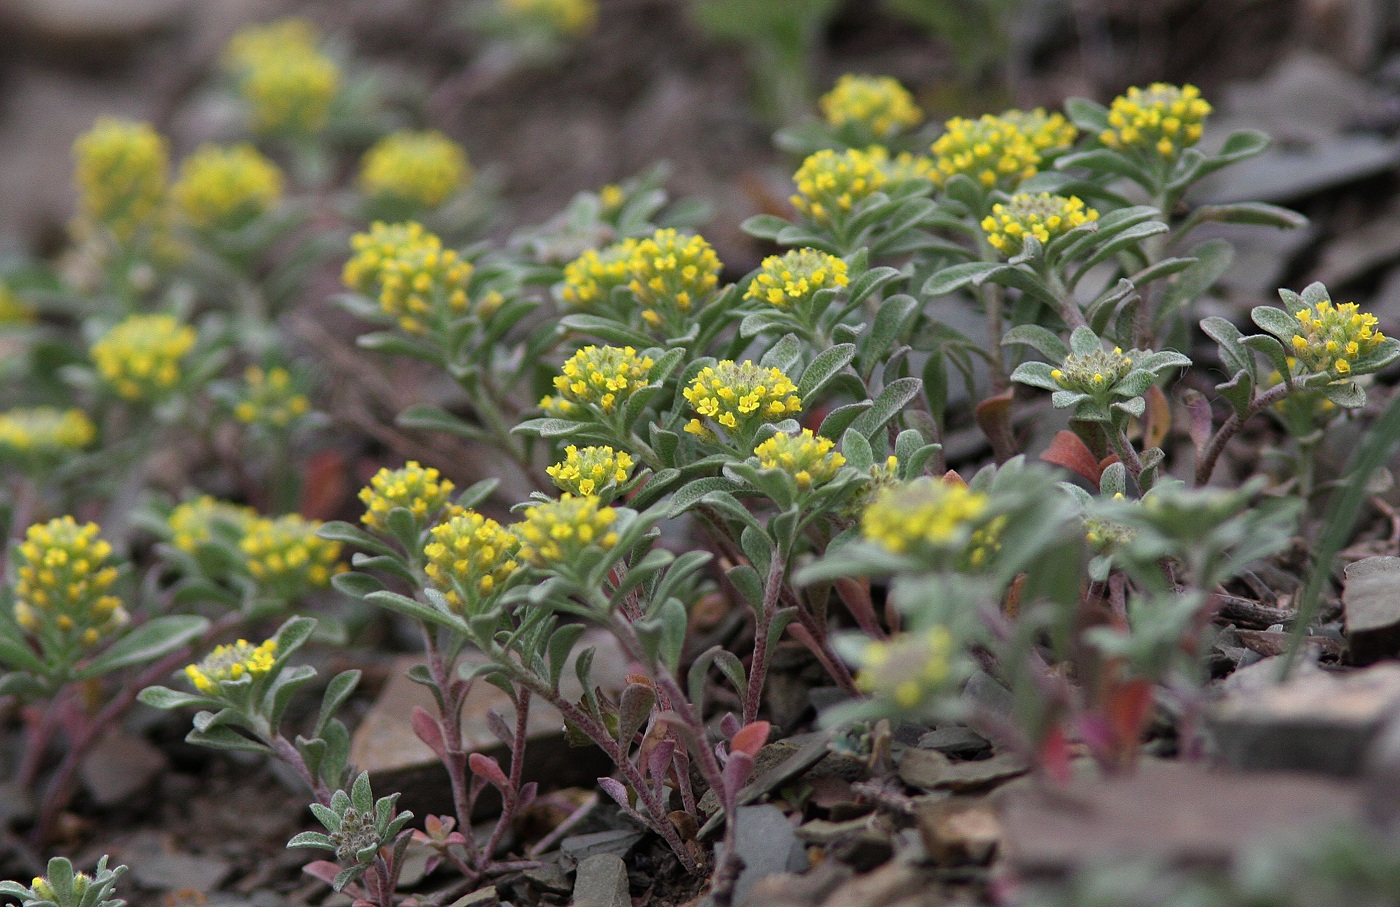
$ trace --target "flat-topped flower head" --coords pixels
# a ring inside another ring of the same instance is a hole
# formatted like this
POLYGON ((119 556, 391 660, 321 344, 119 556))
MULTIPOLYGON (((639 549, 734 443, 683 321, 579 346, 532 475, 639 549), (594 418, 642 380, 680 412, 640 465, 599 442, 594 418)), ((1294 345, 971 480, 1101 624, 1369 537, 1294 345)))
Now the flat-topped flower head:
POLYGON ((289 54, 314 52, 322 39, 315 26, 306 18, 290 17, 263 24, 248 26, 239 30, 230 40, 224 51, 223 60, 225 66, 235 72, 251 69, 266 60, 289 54))
POLYGON ((451 481, 441 477, 437 468, 424 468, 416 461, 409 461, 402 467, 394 470, 381 468, 357 497, 367 508, 360 521, 369 527, 382 532, 388 531, 388 516, 395 508, 403 508, 411 513, 417 525, 425 525, 430 516, 446 506, 455 487, 451 481))
POLYGON ((847 262, 838 257, 812 249, 805 248, 765 258, 743 298, 761 301, 782 308, 796 307, 811 299, 818 290, 833 287, 839 288, 849 285, 847 262))
POLYGON ((289 43, 277 53, 251 57, 242 69, 239 91, 249 108, 252 128, 262 134, 314 135, 322 131, 328 122, 331 107, 340 90, 341 73, 335 62, 315 48, 289 43))
POLYGON ((200 662, 186 667, 185 674, 193 686, 202 693, 216 693, 224 683, 240 680, 245 677, 256 679, 265 675, 271 670, 276 660, 277 644, 276 639, 269 639, 255 646, 240 638, 236 643, 218 646, 200 662))
POLYGON ((363 157, 358 180, 360 188, 369 196, 409 203, 424 209, 434 209, 471 184, 474 175, 466 153, 461 146, 436 130, 414 131, 404 130, 387 135, 369 149, 363 157))
POLYGON ((517 556, 520 539, 495 521, 473 511, 466 510, 452 516, 432 529, 424 550, 427 560, 424 570, 434 588, 442 593, 452 607, 460 613, 470 613, 500 591, 520 566, 517 556))
POLYGON ((1060 113, 1047 113, 1042 107, 1027 111, 1012 109, 1002 113, 999 118, 1016 128, 1030 143, 1035 150, 1042 155, 1069 148, 1078 137, 1078 128, 1060 113))
POLYGON ((1061 389, 1097 396, 1102 396, 1132 370, 1134 363, 1132 356, 1115 347, 1111 352, 1100 347, 1084 354, 1072 353, 1068 355, 1061 366, 1051 371, 1051 377, 1061 389))
POLYGON ((1175 158, 1183 149, 1196 145, 1202 134, 1205 120, 1213 109, 1193 85, 1176 86, 1164 83, 1154 83, 1147 88, 1131 87, 1125 94, 1114 99, 1108 113, 1109 128, 1100 133, 1099 139, 1107 147, 1120 150, 1142 150, 1154 152, 1164 158, 1175 158))
POLYGON ((1377 349, 1386 338, 1377 328, 1378 320, 1374 315, 1360 312, 1356 303, 1335 304, 1329 301, 1322 301, 1294 313, 1302 329, 1291 338, 1292 353, 1306 370, 1314 374, 1328 373, 1344 379, 1351 374, 1356 361, 1377 349))
POLYGON ((566 305, 583 308, 607 302, 614 289, 627 285, 632 278, 629 269, 633 254, 639 242, 635 239, 627 239, 600 250, 588 250, 564 267, 563 281, 560 287, 560 297, 566 305))
POLYGON ((165 202, 169 166, 168 143, 150 124, 103 116, 74 143, 75 177, 81 221, 107 228, 118 241, 128 241, 140 230, 158 224, 165 202))
POLYGON ((237 229, 275 208, 281 199, 283 190, 283 177, 279 168, 250 144, 243 143, 228 147, 206 144, 182 162, 178 177, 171 190, 172 199, 186 222, 198 229, 237 229))
POLYGON ((889 180, 882 167, 889 157, 883 148, 875 147, 864 151, 855 149, 838 152, 825 148, 806 158, 794 176, 797 193, 790 198, 791 203, 802 214, 815 223, 824 224, 848 212, 861 201, 881 190, 889 180))
POLYGON ((35 319, 36 315, 34 309, 26 303, 14 289, 4 282, 0 280, 0 327, 31 324, 35 319))
POLYGON ((775 367, 762 366, 750 361, 722 360, 715 365, 704 367, 683 392, 697 416, 686 425, 685 431, 707 438, 712 434, 706 423, 721 426, 730 437, 747 438, 760 424, 780 421, 801 411, 802 403, 793 380, 775 367))
POLYGON ((617 518, 616 510, 603 504, 600 498, 594 495, 576 496, 565 492, 560 499, 534 505, 525 509, 523 520, 513 528, 521 541, 520 559, 536 567, 545 568, 571 565, 590 548, 610 549, 618 542, 618 535, 612 528, 617 518))
POLYGON ((410 333, 426 333, 431 325, 465 314, 469 307, 468 287, 474 268, 453 250, 443 248, 440 238, 424 229, 418 222, 392 224, 374 223, 368 233, 355 234, 351 241, 354 253, 343 269, 343 280, 348 287, 377 296, 383 311, 396 319, 402 329, 410 333))
POLYGON ((860 670, 856 678, 857 688, 868 695, 893 705, 902 710, 915 710, 940 691, 951 675, 952 637, 944 627, 936 627, 926 631, 900 633, 887 642, 872 641, 865 646, 859 656, 860 670))
POLYGON ((245 371, 240 397, 234 408, 235 417, 244 424, 265 426, 275 429, 285 429, 310 411, 310 402, 307 396, 299 390, 290 373, 284 366, 267 367, 249 366, 245 371))
POLYGON ((974 121, 959 117, 947 120, 943 134, 932 144, 935 165, 930 177, 940 186, 954 175, 965 175, 985 188, 1011 189, 1037 172, 1042 158, 1035 142, 1017 122, 987 114, 974 121))
POLYGON ((682 326, 682 319, 690 310, 705 301, 718 285, 721 264, 711 245, 699 235, 683 235, 671 228, 657 230, 649 237, 631 246, 626 265, 628 280, 627 285, 640 304, 642 318, 653 327, 665 325, 678 329, 682 326))
POLYGON ((821 97, 819 103, 822 114, 828 125, 837 128, 852 125, 862 128, 881 140, 919 126, 923 122, 924 114, 915 101, 913 95, 893 77, 846 74, 840 77, 831 91, 821 97))
POLYGON ((91 444, 96 436, 96 429, 90 418, 82 410, 47 407, 15 408, 0 414, 0 458, 25 462, 50 460, 63 454, 81 450, 91 444))
POLYGON ((28 527, 24 541, 16 547, 14 559, 14 616, 19 626, 33 635, 68 645, 93 646, 129 621, 119 598, 109 593, 119 574, 112 562, 112 546, 99 536, 100 530, 96 523, 79 524, 69 515, 28 527))
POLYGON ((127 400, 150 402, 166 397, 181 381, 183 363, 196 346, 197 336, 195 330, 167 314, 133 315, 120 322, 94 343, 90 350, 91 359, 103 381, 119 395, 127 400))
POLYGON ((1095 209, 1086 207, 1083 201, 1077 197, 1066 197, 1045 192, 1037 194, 1016 194, 1006 203, 997 203, 981 224, 989 243, 1002 254, 1010 257, 1021 254, 1026 236, 1032 236, 1043 245, 1075 228, 1097 220, 1099 216, 1095 209))
POLYGON ((513 19, 530 24, 536 24, 564 37, 577 38, 585 36, 594 29, 598 16, 598 0, 499 0, 504 12, 513 19))
POLYGON ((591 446, 580 448, 570 444, 566 449, 566 459, 547 468, 547 473, 560 490, 579 496, 597 495, 606 489, 627 483, 634 465, 633 458, 624 451, 618 451, 609 446, 591 446))
POLYGON ((971 491, 965 485, 921 476, 908 482, 886 486, 877 493, 861 517, 862 534, 866 540, 894 554, 902 554, 941 549, 964 540, 986 509, 988 501, 985 495, 971 491))
POLYGON ((193 555, 201 545, 209 543, 221 535, 236 539, 244 537, 259 515, 253 508, 224 501, 207 495, 176 505, 166 521, 172 546, 193 555))
POLYGON ((821 485, 831 480, 845 463, 845 457, 834 449, 834 442, 828 438, 818 437, 808 428, 795 435, 779 432, 757 446, 753 451, 763 469, 778 469, 792 475, 799 489, 804 490, 821 485))
POLYGON ((275 518, 264 517, 254 520, 240 543, 240 549, 246 558, 247 571, 262 587, 282 597, 293 598, 310 590, 328 586, 332 575, 345 570, 345 565, 339 562, 342 544, 316 536, 321 524, 292 513, 275 518))
POLYGON ((654 362, 650 356, 641 355, 632 347, 590 346, 579 349, 563 366, 562 374, 552 379, 558 396, 545 397, 539 405, 546 410, 557 414, 568 415, 578 406, 593 406, 605 413, 611 413, 620 408, 633 393, 648 385, 654 362))

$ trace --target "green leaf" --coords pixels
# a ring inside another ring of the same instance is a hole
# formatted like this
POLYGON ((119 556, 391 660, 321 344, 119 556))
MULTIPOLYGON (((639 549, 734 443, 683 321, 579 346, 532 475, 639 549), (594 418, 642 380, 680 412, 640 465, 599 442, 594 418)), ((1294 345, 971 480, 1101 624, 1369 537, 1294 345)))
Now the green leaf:
POLYGON ((1078 127, 1085 132, 1095 136, 1109 128, 1108 115, 1108 109, 1095 101, 1078 97, 1071 97, 1065 101, 1063 106, 1067 117, 1078 127))
POLYGON ((447 615, 429 605, 388 590, 382 590, 365 596, 364 601, 403 614, 428 624, 442 626, 452 629, 460 629, 456 622, 447 615))
POLYGON ((14 669, 37 673, 43 671, 43 662, 24 640, 15 638, 9 635, 10 626, 0 624, 0 663, 14 669))
POLYGON ((316 535, 321 538, 351 545, 380 554, 391 555, 395 553, 393 549, 377 537, 349 523, 341 521, 332 521, 324 524, 318 529, 316 535))
POLYGON ((860 401, 838 407, 826 415, 818 431, 818 435, 829 439, 836 440, 864 413, 873 407, 872 401, 860 401))
POLYGON ((217 725, 204 730, 194 728, 186 735, 185 741, 191 744, 220 750, 249 752, 262 754, 269 752, 267 746, 257 741, 245 737, 226 725, 217 725))
POLYGON ((1259 306, 1251 309, 1251 318, 1254 323, 1276 337, 1282 343, 1291 343, 1292 337, 1301 332, 1301 325, 1293 314, 1273 306, 1259 306))
POLYGON ((314 735, 320 737, 339 709, 357 687, 361 677, 361 672, 355 668, 338 673, 329 683, 323 696, 322 702, 314 730, 314 735))
POLYGON ((1214 205, 1204 205, 1192 212, 1190 220, 1205 222, 1233 223, 1272 226, 1284 229, 1299 229, 1308 226, 1308 218, 1297 212, 1280 206, 1259 202, 1241 202, 1237 203, 1214 205))
POLYGON ((153 686, 144 688, 138 695, 138 700, 149 707, 161 710, 171 710, 184 707, 217 708, 218 702, 202 695, 173 690, 162 686, 153 686))
POLYGON ((1290 374, 1287 354, 1283 346, 1274 337, 1266 335, 1253 335, 1242 338, 1241 343, 1245 346, 1264 354, 1274 369, 1282 376, 1286 376, 1290 374))
POLYGON ((817 355, 803 372, 798 385, 797 393, 805 406, 813 401, 830 380, 850 363, 855 355, 856 349, 854 345, 849 343, 835 345, 817 355))
POLYGON ((1031 324, 1023 324, 1012 327, 1003 334, 1002 345, 1024 344, 1030 346, 1052 362, 1063 362, 1069 354, 1069 349, 1058 336, 1043 326, 1031 324))
POLYGON ((156 618, 132 630, 99 655, 76 675, 82 679, 96 677, 123 668, 148 662, 174 651, 202 634, 209 626, 209 621, 202 617, 190 615, 169 615, 156 618))
POLYGON ((1053 367, 1047 363, 1035 361, 1029 361, 1021 364, 1013 372, 1010 377, 1011 382, 1024 384, 1056 392, 1062 390, 1052 376, 1053 367))
POLYGON ((874 455, 870 444, 865 435, 853 428, 843 434, 840 444, 841 452, 851 467, 863 472, 871 469, 874 463, 874 455))
POLYGON ((1216 316, 1211 316, 1201 321, 1200 326, 1203 332, 1219 346, 1222 360, 1231 374, 1243 370, 1253 371, 1253 358, 1243 345, 1243 335, 1234 324, 1223 318, 1216 316))
POLYGON ((922 383, 918 378, 906 377, 890 382, 880 394, 873 400, 870 410, 862 414, 852 423, 851 428, 871 438, 904 409, 907 404, 918 394, 922 383))
POLYGON ((1196 262, 1175 276, 1166 286, 1160 297, 1154 324, 1160 326, 1177 311, 1195 302, 1228 270, 1234 259, 1234 248, 1227 240, 1213 239, 1199 245, 1192 249, 1189 254, 1196 262))
POLYGON ((761 603, 763 595, 763 583, 758 573, 753 566, 746 564, 740 564, 726 570, 726 576, 744 598, 749 605, 756 610, 761 603))
POLYGON ((1357 382, 1339 382, 1323 386, 1323 390, 1328 399, 1339 407, 1358 409, 1366 405, 1366 393, 1357 382))
POLYGON ((551 688, 557 689, 565 665, 576 644, 586 631, 586 625, 579 623, 560 625, 551 635, 547 643, 548 677, 551 688))
POLYGON ((948 295, 968 286, 979 286, 998 272, 1008 268, 1005 264, 990 262, 969 262, 950 266, 936 272, 926 281, 921 290, 921 294, 926 298, 948 295))
POLYGON ((384 589, 383 584, 376 578, 364 573, 349 571, 332 576, 331 583, 336 590, 349 597, 362 601, 366 596, 384 589))
POLYGON ((786 334, 763 355, 759 364, 766 367, 775 367, 787 375, 792 375, 801 359, 803 345, 794 334, 786 334))
POLYGON ((399 414, 395 421, 401 427, 442 432, 473 440, 484 440, 489 438, 488 434, 481 428, 439 407, 425 404, 419 404, 410 407, 399 414))
POLYGON ((678 489, 670 500, 671 514, 677 516, 691 509, 710 493, 716 491, 737 491, 742 489, 742 485, 729 479, 721 477, 707 477, 692 481, 678 489))
POLYGON ((741 223, 740 229, 749 235, 754 237, 771 241, 776 241, 781 232, 792 225, 787 221, 777 216, 766 214, 760 214, 749 217, 741 223))

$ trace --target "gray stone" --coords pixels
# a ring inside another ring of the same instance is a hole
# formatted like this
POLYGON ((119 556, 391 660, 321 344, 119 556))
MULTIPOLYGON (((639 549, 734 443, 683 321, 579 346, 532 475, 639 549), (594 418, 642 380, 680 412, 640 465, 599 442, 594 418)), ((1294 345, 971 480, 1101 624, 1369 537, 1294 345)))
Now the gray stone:
POLYGON ((207 855, 198 855, 177 850, 173 839, 153 833, 141 833, 133 837, 113 858, 113 863, 120 862, 131 866, 133 878, 144 887, 165 891, 189 890, 207 894, 217 889, 233 870, 233 865, 227 860, 207 855))
POLYGON ((1000 754, 987 759, 967 761, 954 761, 934 750, 910 749, 904 752, 898 767, 899 776, 906 784, 926 790, 968 791, 990 786, 1025 773, 1029 767, 1024 760, 1011 754, 1000 754))
POLYGON ((0 21, 6 21, 33 39, 60 44, 102 44, 133 41, 177 24, 189 14, 194 4, 191 0, 77 0, 0 0, 0 21))
POLYGON ((581 862, 595 855, 609 855, 625 858, 645 834, 641 829, 625 828, 587 834, 570 836, 560 842, 560 853, 572 860, 581 862))
POLYGON ((452 903, 449 907, 499 907, 499 896, 495 886, 487 886, 464 895, 452 903))
MULTIPOLYGON (((1236 769, 1256 771, 1281 770, 1305 771, 1348 777, 1359 773, 1367 750, 1388 714, 1400 706, 1400 664, 1390 663, 1343 674, 1332 674, 1319 671, 1240 693, 1228 694, 1207 709, 1207 728, 1217 754, 1226 765, 1236 769)), ((1267 667, 1276 679, 1278 665, 1271 658, 1255 667, 1267 667)))
MULTIPOLYGON (((737 812, 736 847, 745 864, 735 886, 733 904, 743 905, 748 903, 750 894, 761 879, 780 873, 799 871, 807 867, 805 850, 791 823, 781 809, 770 804, 741 807, 737 812)), ((722 848, 716 848, 716 860, 722 860, 722 848)))
POLYGON ((168 761, 162 751, 141 737, 129 734, 118 727, 106 734, 88 754, 80 769, 80 777, 84 787, 99 805, 107 807, 121 803, 139 791, 147 788, 166 768, 168 761))
POLYGON ((991 743, 970 728, 959 726, 948 726, 923 734, 918 741, 918 748, 937 751, 946 755, 962 759, 977 758, 991 750, 991 743))
POLYGON ((578 866, 573 891, 573 907, 631 907, 631 901, 626 866, 621 858, 612 854, 595 854, 584 859, 578 866))
POLYGON ((1400 557, 1370 557, 1346 566, 1343 601, 1347 635, 1354 662, 1364 664, 1400 654, 1400 557))

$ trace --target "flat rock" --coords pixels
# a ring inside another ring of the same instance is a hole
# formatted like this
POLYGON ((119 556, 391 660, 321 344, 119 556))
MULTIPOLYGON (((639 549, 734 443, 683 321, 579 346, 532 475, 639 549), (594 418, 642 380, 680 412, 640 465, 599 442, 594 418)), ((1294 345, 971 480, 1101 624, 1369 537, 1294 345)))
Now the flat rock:
MULTIPOLYGON (((1295 770, 1349 777, 1360 772, 1366 752, 1388 714, 1400 705, 1400 664, 1390 663, 1342 674, 1315 671, 1286 682, 1226 695, 1207 709, 1207 728, 1221 762, 1238 770, 1264 771, 1295 770)), ((1267 667, 1275 672, 1278 666, 1268 662, 1267 667)))
POLYGON ((108 807, 121 803, 139 791, 147 788, 166 768, 168 761, 162 750, 140 737, 116 728, 103 736, 84 760, 80 769, 80 777, 84 787, 99 805, 108 807))
POLYGON ((1383 556, 1366 558, 1346 566, 1343 599, 1346 630, 1354 661, 1363 665, 1400 654, 1400 557, 1383 556))
MULTIPOLYGON (((407 677, 407 670, 422 661, 411 657, 396 660, 390 679, 352 737, 350 761, 370 773, 374 785, 403 792, 399 805, 420 815, 450 813, 451 796, 447 776, 436 756, 413 732, 410 721, 413 708, 421 707, 436 715, 430 691, 407 677)), ((531 700, 525 777, 547 780, 549 786, 591 785, 610 770, 609 760, 595 747, 571 747, 565 740, 562 716, 552 707, 537 698, 531 700)), ((506 694, 488 682, 475 682, 463 707, 462 738, 467 751, 484 753, 508 764, 508 751, 491 731, 486 717, 491 709, 500 710, 508 722, 513 721, 513 710, 506 694)), ((575 648, 575 653, 590 645, 596 649, 592 680, 606 692, 620 691, 625 680, 627 661, 610 637, 589 634, 575 648)), ((570 661, 564 671, 561 692, 572 701, 582 696, 570 661)), ((498 801, 484 794, 478 804, 479 815, 488 817, 498 801)))
POLYGON ((811 907, 825 902, 831 894, 854 876, 854 869, 835 860, 826 860, 818 864, 810 870, 802 873, 778 873, 761 880, 756 884, 749 896, 749 903, 766 907, 811 907))
POLYGON ((448 907, 499 907, 500 903, 497 888, 493 885, 481 888, 469 893, 454 901, 448 907))
POLYGON ((623 859, 613 854, 597 854, 584 858, 578 865, 573 893, 573 907, 631 907, 627 871, 623 859))
POLYGON ((113 863, 125 863, 131 866, 134 879, 145 887, 165 891, 191 891, 207 894, 215 890, 232 872, 234 867, 229 861, 209 855, 199 855, 178 850, 173 839, 152 833, 134 836, 121 851, 113 856, 113 863))
POLYGON ((1022 787, 1001 799, 1001 856, 1010 870, 1025 878, 1062 875, 1088 865, 1128 859, 1155 859, 1174 865, 1224 868, 1243 852, 1281 829, 1323 828, 1359 818, 1362 798, 1357 788, 1332 779, 1286 773, 1223 773, 1192 764, 1164 762, 1147 764, 1133 776, 1077 778, 1062 788, 1022 787))
POLYGON ((642 829, 626 828, 566 837, 560 844, 560 853, 573 860, 580 862, 597 855, 609 855, 624 859, 644 836, 642 829))
POLYGON ((0 18, 34 39, 61 44, 101 44, 133 41, 174 25, 191 12, 196 3, 190 0, 25 0, 0 0, 0 18))
MULTIPOLYGON (((736 846, 745 864, 735 886, 733 903, 739 905, 750 904, 750 895, 760 880, 779 873, 799 871, 807 866, 805 851, 791 823, 781 809, 772 804, 740 807, 737 812, 736 846)), ((716 851, 716 860, 722 859, 721 848, 716 851)), ((754 902, 754 907, 762 906, 754 902)))
POLYGON ((959 759, 968 759, 977 758, 989 752, 991 748, 990 742, 970 728, 959 726, 948 726, 924 733, 918 741, 918 749, 934 750, 959 759))
POLYGON ((920 803, 916 808, 918 827, 926 852, 931 859, 943 866, 984 865, 990 862, 1001 837, 1001 826, 993 807, 986 799, 959 798, 920 803))
POLYGON ((910 749, 904 752, 898 767, 899 776, 906 784, 926 790, 970 791, 993 785, 1025 773, 1028 767, 1025 761, 1010 754, 1000 754, 984 760, 954 761, 936 750, 910 749))

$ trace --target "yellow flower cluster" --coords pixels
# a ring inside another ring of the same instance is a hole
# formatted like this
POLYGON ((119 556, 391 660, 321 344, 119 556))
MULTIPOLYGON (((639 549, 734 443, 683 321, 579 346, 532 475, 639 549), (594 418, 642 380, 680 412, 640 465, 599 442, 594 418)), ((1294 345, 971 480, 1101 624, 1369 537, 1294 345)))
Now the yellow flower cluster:
POLYGON ((424 468, 416 461, 409 461, 402 467, 395 470, 381 468, 371 480, 370 484, 359 492, 358 498, 367 508, 360 521, 371 528, 383 532, 388 530, 388 516, 394 508, 403 508, 409 511, 418 525, 423 525, 430 515, 446 506, 455 487, 451 481, 442 478, 436 468, 424 468))
POLYGON ((800 213, 819 224, 831 222, 834 218, 849 211, 862 200, 881 190, 888 180, 883 168, 889 156, 884 149, 876 147, 865 151, 850 149, 839 153, 829 149, 823 149, 806 158, 794 176, 797 192, 789 200, 800 213))
POLYGON ((9 458, 52 457, 68 451, 80 450, 92 443, 96 435, 96 429, 89 417, 80 409, 61 410, 52 407, 15 408, 0 414, 0 456, 9 458))
POLYGON ((1116 346, 1111 353, 1102 349, 1085 354, 1069 354, 1060 368, 1052 369, 1051 377, 1062 389, 1098 396, 1111 388, 1132 370, 1133 359, 1116 346))
POLYGON ((1196 87, 1189 84, 1179 87, 1164 83, 1154 83, 1145 90, 1134 86, 1112 102, 1108 115, 1109 128, 1100 133, 1099 140, 1108 147, 1115 149, 1151 149, 1164 158, 1170 158, 1198 142, 1202 134, 1204 121, 1213 109, 1196 87))
POLYGON ((724 359, 715 365, 704 367, 683 392, 698 416, 686 424, 685 431, 707 438, 711 432, 700 419, 706 419, 718 424, 730 433, 745 432, 763 423, 779 421, 801 411, 802 403, 795 385, 788 376, 775 367, 764 367, 747 360, 741 363, 724 359))
POLYGON ((343 280, 347 286, 365 293, 377 293, 382 311, 396 318, 401 328, 409 333, 426 333, 432 321, 448 319, 466 312, 469 302, 467 290, 474 268, 455 251, 443 248, 440 238, 424 229, 420 223, 412 222, 389 225, 376 222, 367 233, 356 234, 351 240, 354 253, 343 269, 343 280))
POLYGON ((582 37, 592 31, 598 18, 598 0, 500 0, 503 9, 512 19, 538 23, 559 34, 571 37, 582 37))
POLYGON ((746 291, 744 298, 758 300, 783 308, 798 306, 810 299, 819 290, 830 287, 845 287, 849 283, 847 263, 840 258, 817 250, 806 248, 792 251, 780 256, 770 256, 764 259, 758 272, 746 291))
POLYGON ((256 646, 240 638, 236 643, 216 647, 212 652, 196 665, 190 665, 185 668, 185 674, 196 689, 204 693, 215 693, 224 682, 238 681, 245 676, 256 679, 265 675, 272 669, 276 659, 277 643, 275 639, 269 639, 256 646))
POLYGON ((76 164, 75 177, 81 221, 106 227, 118 241, 129 241, 139 230, 156 224, 162 218, 169 166, 167 141, 148 124, 102 116, 92 128, 77 139, 73 147, 76 164))
POLYGON ((622 485, 627 481, 634 465, 633 459, 627 452, 620 452, 609 446, 590 446, 581 449, 574 445, 568 445, 566 449, 566 459, 547 468, 547 474, 562 491, 582 496, 594 495, 611 485, 622 485))
POLYGON ((310 411, 310 400, 294 386, 290 372, 285 367, 275 366, 267 369, 257 366, 249 366, 244 372, 245 382, 242 397, 234 408, 235 417, 244 424, 260 423, 275 428, 285 428, 310 411))
POLYGON ((702 302, 717 288, 721 264, 712 247, 701 236, 683 236, 673 229, 664 228, 632 246, 626 264, 629 288, 642 306, 641 316, 654 327, 667 323, 668 316, 674 326, 680 326, 676 321, 698 303, 702 302))
POLYGON ((1383 333, 1376 329, 1379 320, 1373 315, 1359 312, 1356 303, 1333 304, 1329 301, 1323 301, 1294 313, 1301 326, 1301 332, 1292 336, 1291 343, 1296 359, 1314 374, 1329 373, 1343 379, 1350 374, 1356 360, 1374 351, 1385 339, 1383 333))
POLYGON ((921 633, 901 633, 887 642, 870 642, 861 653, 861 670, 856 679, 856 685, 861 691, 879 699, 888 700, 900 708, 910 710, 919 706, 948 680, 951 672, 952 637, 944 627, 937 627, 921 633))
POLYGON ((16 548, 16 571, 14 616, 19 626, 29 632, 44 636, 53 634, 66 644, 75 641, 88 648, 127 623, 129 618, 119 599, 109 592, 118 575, 118 569, 110 563, 112 546, 99 536, 100 529, 94 522, 79 526, 70 515, 27 528, 25 540, 16 548))
POLYGON ((293 513, 274 518, 261 517, 252 521, 240 543, 249 574, 261 584, 291 598, 309 589, 328 586, 332 575, 346 568, 338 561, 342 547, 340 542, 319 538, 316 534, 321 524, 293 513))
POLYGON ((171 190, 172 199, 187 222, 198 229, 236 229, 275 208, 283 194, 283 177, 279 168, 250 144, 243 143, 231 146, 204 145, 182 162, 179 175, 171 190))
POLYGON ((197 335, 192 327, 183 325, 170 314, 131 315, 112 328, 91 347, 90 355, 101 377, 122 397, 129 400, 153 401, 165 395, 180 382, 182 363, 196 345, 197 335))
POLYGON ((994 518, 985 525, 974 531, 970 538, 965 562, 967 567, 974 570, 983 567, 991 557, 1002 549, 1002 534, 1007 524, 1007 517, 1002 515, 994 518))
POLYGON ((1041 152, 1059 144, 1070 128, 1059 115, 1041 117, 1038 111, 1028 115, 1013 111, 1001 116, 985 115, 974 121, 959 117, 946 121, 944 134, 934 142, 931 149, 935 157, 931 178, 940 185, 956 174, 965 175, 987 188, 1013 188, 1036 173, 1041 163, 1041 152))
POLYGON ((436 130, 414 131, 405 130, 390 134, 380 140, 366 152, 362 161, 358 180, 361 188, 367 195, 411 203, 424 209, 434 209, 471 183, 473 172, 463 148, 436 130))
POLYGON ((935 161, 926 155, 917 155, 907 152, 902 152, 893 158, 889 158, 883 148, 873 147, 867 151, 877 160, 886 179, 886 185, 891 188, 915 179, 934 180, 935 161))
POLYGON ((652 357, 641 355, 632 347, 601 347, 590 345, 580 349, 562 366, 562 374, 552 379, 559 396, 546 396, 540 403, 541 408, 558 415, 568 415, 579 405, 592 405, 606 413, 614 412, 633 393, 647 385, 654 362, 652 357))
POLYGON ((1042 154, 1066 149, 1074 143, 1078 136, 1078 128, 1060 113, 1047 113, 1042 107, 1027 111, 1014 109, 1003 112, 1000 118, 1014 127, 1029 141, 1036 151, 1042 154))
POLYGON ((234 504, 205 495, 178 505, 172 510, 167 520, 171 542, 176 548, 189 554, 195 554, 200 546, 214 540, 216 533, 223 532, 241 539, 258 518, 257 512, 250 507, 234 504))
POLYGON ((1004 255, 1013 256, 1021 254, 1026 236, 1033 236, 1043 245, 1081 225, 1098 220, 1098 211, 1087 207, 1079 197, 1065 197, 1044 192, 1037 194, 1019 194, 1012 196, 1008 203, 995 203, 991 213, 980 223, 990 244, 1004 255))
POLYGON ((603 505, 600 498, 593 495, 575 496, 566 492, 559 500, 534 505, 525 509, 523 520, 514 528, 521 541, 520 558, 529 564, 544 568, 572 563, 591 546, 607 549, 617 544, 618 536, 611 528, 617 518, 616 510, 603 505))
POLYGON ((892 77, 845 74, 840 77, 832 90, 820 98, 819 105, 826 122, 834 128, 853 125, 865 128, 879 138, 885 138, 918 126, 924 119, 923 111, 917 105, 911 93, 892 77))
POLYGON ((800 489, 804 490, 829 481, 847 461, 842 454, 833 450, 834 442, 828 438, 816 437, 810 429, 802 429, 798 435, 777 433, 757 446, 754 451, 763 469, 780 469, 792 475, 800 489))
POLYGON ((341 75, 335 63, 318 49, 319 36, 312 25, 304 19, 288 19, 263 26, 248 28, 233 37, 225 53, 225 62, 238 78, 240 93, 250 106, 253 128, 262 133, 314 134, 323 129, 328 119, 330 107, 339 91, 341 75))
POLYGON ((520 544, 519 539, 495 521, 473 511, 467 510, 455 515, 432 529, 424 551, 428 561, 424 568, 426 575, 456 610, 465 611, 488 599, 503 586, 519 567, 516 557, 520 544))
POLYGON ((630 281, 629 264, 639 240, 628 239, 599 250, 588 250, 564 267, 560 296, 563 302, 571 306, 580 307, 606 302, 615 288, 627 285, 630 281))
POLYGON ((909 553, 920 549, 941 547, 958 537, 959 532, 983 513, 987 505, 986 496, 971 491, 964 485, 921 476, 909 482, 883 487, 861 515, 862 532, 865 539, 895 554, 909 553))
POLYGON ((35 312, 20 297, 11 287, 0 281, 0 326, 29 324, 35 320, 35 312))

